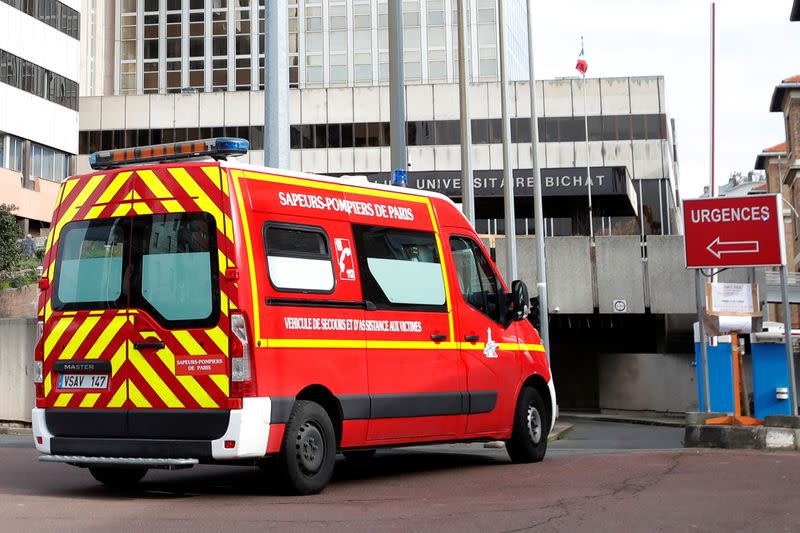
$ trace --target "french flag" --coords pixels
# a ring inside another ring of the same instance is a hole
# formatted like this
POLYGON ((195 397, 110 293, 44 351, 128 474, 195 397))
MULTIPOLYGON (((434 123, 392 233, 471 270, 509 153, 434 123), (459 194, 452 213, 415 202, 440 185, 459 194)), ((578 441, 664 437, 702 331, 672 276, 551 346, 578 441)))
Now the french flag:
POLYGON ((577 62, 575 69, 582 75, 585 76, 588 69, 588 64, 584 57, 584 49, 582 43, 582 46, 577 62))

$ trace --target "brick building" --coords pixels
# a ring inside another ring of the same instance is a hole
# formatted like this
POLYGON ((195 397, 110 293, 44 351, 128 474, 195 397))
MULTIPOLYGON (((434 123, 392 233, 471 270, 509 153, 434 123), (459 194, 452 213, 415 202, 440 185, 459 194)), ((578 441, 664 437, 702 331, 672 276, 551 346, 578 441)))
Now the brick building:
MULTIPOLYGON (((789 203, 784 210, 787 264, 790 275, 789 281, 790 287, 798 282, 797 274, 800 263, 800 181, 798 177, 800 173, 800 75, 783 79, 774 89, 770 105, 770 112, 779 112, 783 114, 786 141, 765 149, 756 158, 755 169, 766 171, 769 191, 775 193, 782 193, 785 200, 789 203)), ((800 16, 800 0, 796 0, 791 19, 795 21, 795 15, 800 16)), ((792 321, 795 327, 800 323, 800 316, 795 308, 792 321)), ((769 313, 777 319, 782 319, 782 313, 775 309, 776 314, 769 313)), ((792 303, 799 303, 793 298, 792 303)))

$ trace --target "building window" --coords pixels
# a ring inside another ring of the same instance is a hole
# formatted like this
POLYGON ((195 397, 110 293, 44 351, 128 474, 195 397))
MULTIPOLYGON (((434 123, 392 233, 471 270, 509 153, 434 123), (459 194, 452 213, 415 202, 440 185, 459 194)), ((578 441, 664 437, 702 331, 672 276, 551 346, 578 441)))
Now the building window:
POLYGON ((175 92, 179 91, 183 88, 182 75, 182 60, 183 56, 182 43, 183 30, 181 8, 181 0, 167 0, 166 25, 166 88, 167 92, 175 92))
POLYGON ((159 49, 159 4, 158 0, 145 0, 144 4, 143 23, 143 59, 143 91, 145 94, 150 93, 157 93, 159 89, 159 76, 158 71, 159 49))
POLYGON ((251 29, 250 10, 249 1, 245 0, 235 4, 234 20, 235 38, 235 86, 236 90, 250 90, 251 86, 251 58, 252 46, 250 33, 251 29))
POLYGON ((215 91, 225 91, 228 87, 228 25, 227 0, 215 0, 212 5, 212 89, 215 91))
POLYGON ((18 172, 22 172, 24 167, 24 142, 23 140, 13 136, 9 136, 8 168, 18 172))
POLYGON ((70 80, 3 50, 0 50, 0 83, 4 83, 49 101, 77 111, 78 107, 78 84, 70 80))
POLYGON ((75 39, 79 39, 80 20, 79 13, 61 2, 54 0, 0 0, 9 5, 27 14, 75 39))

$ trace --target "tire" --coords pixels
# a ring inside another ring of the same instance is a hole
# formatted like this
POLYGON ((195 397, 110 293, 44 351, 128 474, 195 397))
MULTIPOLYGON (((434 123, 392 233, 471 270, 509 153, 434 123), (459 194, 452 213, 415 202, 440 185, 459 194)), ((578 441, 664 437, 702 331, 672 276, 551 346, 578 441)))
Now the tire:
POLYGON ((90 474, 99 482, 106 486, 118 489, 129 489, 133 488, 140 482, 147 472, 148 468, 131 468, 109 467, 95 467, 89 467, 90 474))
POLYGON ((506 449, 513 463, 529 463, 542 461, 546 454, 548 439, 550 414, 538 391, 530 387, 526 387, 521 391, 516 407, 513 430, 511 439, 506 442, 506 449))
POLYGON ((365 450, 360 450, 344 451, 343 454, 345 458, 351 461, 356 462, 366 461, 374 457, 376 453, 377 449, 367 449, 365 450))
POLYGON ((279 459, 280 470, 287 490, 294 494, 305 495, 318 493, 323 490, 333 475, 336 451, 336 439, 333 425, 327 412, 318 404, 310 401, 298 400, 294 405, 288 422, 285 428, 279 459))

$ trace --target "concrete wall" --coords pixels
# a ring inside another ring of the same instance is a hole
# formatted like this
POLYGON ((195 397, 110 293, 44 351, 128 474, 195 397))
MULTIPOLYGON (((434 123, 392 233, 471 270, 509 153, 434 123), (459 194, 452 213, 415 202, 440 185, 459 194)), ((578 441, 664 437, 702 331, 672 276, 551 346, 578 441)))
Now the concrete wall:
POLYGON ((652 313, 696 313, 694 272, 685 268, 683 236, 676 235, 672 236, 647 236, 648 261, 647 275, 650 292, 650 305, 652 313))
POLYGON ((31 412, 34 402, 34 387, 32 383, 32 368, 36 319, 20 319, 0 319, 0 421, 31 422, 31 412))
POLYGON ((694 354, 601 354, 598 366, 600 399, 600 408, 608 410, 625 410, 671 412, 697 411, 698 401, 695 369, 692 365, 694 354))
POLYGON ((549 312, 554 313, 592 313, 594 308, 592 270, 590 254, 590 242, 588 237, 552 237, 545 240, 546 265, 548 285, 549 312))
POLYGON ((615 300, 626 300, 628 313, 644 313, 645 309, 644 288, 644 269, 641 261, 640 240, 639 236, 596 237, 596 252, 598 303, 600 313, 614 313, 613 304, 615 300))
MULTIPOLYGON (((13 288, 0 290, 0 318, 36 318, 39 293, 37 285, 31 285, 19 288, 13 288)), ((2 343, 2 337, 0 337, 0 343, 2 343)))

